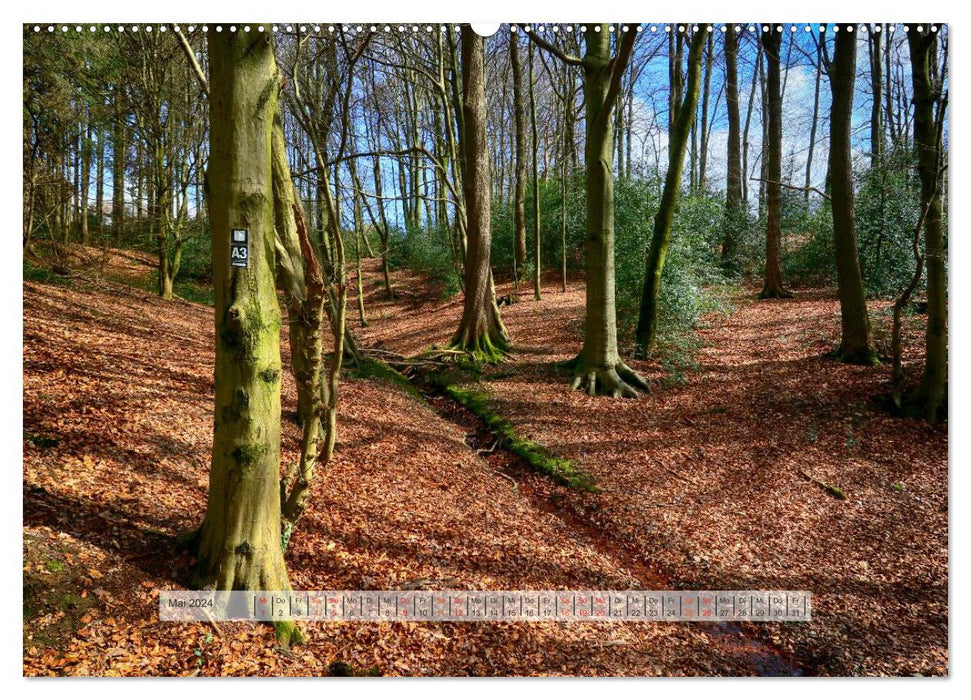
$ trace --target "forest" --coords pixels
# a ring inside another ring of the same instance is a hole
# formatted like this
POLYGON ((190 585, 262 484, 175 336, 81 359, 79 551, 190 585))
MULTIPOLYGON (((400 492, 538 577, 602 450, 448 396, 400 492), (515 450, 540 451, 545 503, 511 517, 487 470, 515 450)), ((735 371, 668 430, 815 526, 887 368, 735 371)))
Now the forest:
POLYGON ((943 24, 502 24, 257 24, 23 24, 23 673, 28 676, 873 676, 948 676, 948 27, 943 24), (352 622, 160 621, 160 593, 171 591, 810 591, 811 620, 679 623, 642 621, 352 622))

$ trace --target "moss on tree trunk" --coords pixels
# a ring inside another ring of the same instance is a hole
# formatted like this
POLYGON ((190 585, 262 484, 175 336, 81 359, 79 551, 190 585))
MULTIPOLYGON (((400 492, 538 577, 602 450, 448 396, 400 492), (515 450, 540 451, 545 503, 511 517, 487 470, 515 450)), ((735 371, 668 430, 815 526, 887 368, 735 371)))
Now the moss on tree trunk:
POLYGON ((585 272, 586 306, 583 347, 576 363, 573 388, 585 390, 590 395, 602 394, 618 397, 636 397, 638 390, 648 390, 648 385, 620 359, 618 348, 615 295, 614 236, 613 148, 614 144, 612 111, 615 105, 621 75, 626 67, 633 41, 633 29, 624 36, 621 52, 611 61, 608 25, 589 25, 586 34, 586 52, 582 61, 586 117, 585 165, 586 201, 585 272))
MULTIPOLYGON (((282 549, 279 480, 280 421, 280 314, 274 286, 275 248, 271 162, 273 123, 280 88, 270 33, 212 33, 208 34, 211 84, 211 149, 208 170, 215 298, 216 345, 214 434, 207 513, 201 529, 197 557, 196 586, 221 590, 290 590, 282 549), (247 268, 230 267, 230 242, 233 229, 247 229, 249 254, 247 268)), ((284 644, 300 633, 290 622, 277 627, 284 644)))
POLYGON ((636 338, 639 349, 646 353, 652 349, 656 336, 658 320, 658 300, 664 263, 670 239, 672 224, 680 191, 687 140, 698 102, 701 70, 701 59, 708 25, 698 24, 691 42, 688 60, 688 77, 683 103, 679 106, 676 118, 669 131, 669 161, 661 201, 655 217, 652 237, 648 255, 636 338))

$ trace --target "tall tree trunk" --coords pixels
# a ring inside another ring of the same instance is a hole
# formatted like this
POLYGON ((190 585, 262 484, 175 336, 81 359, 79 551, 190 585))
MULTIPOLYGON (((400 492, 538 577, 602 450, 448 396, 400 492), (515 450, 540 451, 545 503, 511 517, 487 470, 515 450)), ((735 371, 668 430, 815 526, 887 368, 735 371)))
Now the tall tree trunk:
POLYGON ((945 103, 942 99, 941 88, 932 75, 932 64, 937 52, 937 33, 929 31, 929 24, 924 24, 921 32, 916 25, 909 25, 908 42, 910 51, 914 109, 914 137, 917 149, 919 174, 921 185, 921 203, 924 214, 925 246, 924 256, 927 268, 927 324, 925 340, 925 364, 923 377, 917 398, 922 404, 925 419, 933 423, 940 419, 946 409, 947 393, 947 284, 943 241, 941 183, 943 172, 942 134, 945 103))
POLYGON ((884 32, 887 34, 884 55, 884 73, 886 82, 884 91, 885 99, 885 119, 891 146, 896 146, 899 136, 896 131, 896 127, 894 117, 894 105, 893 78, 892 61, 893 35, 889 31, 891 24, 888 23, 884 25, 884 32))
POLYGON ((589 395, 602 394, 617 397, 636 397, 638 390, 649 390, 647 383, 621 360, 617 340, 614 252, 615 238, 614 223, 613 154, 613 112, 621 76, 613 71, 625 71, 636 34, 631 27, 621 40, 617 56, 611 59, 608 24, 588 25, 585 35, 586 52, 582 61, 586 119, 585 158, 586 205, 585 267, 586 304, 583 348, 576 364, 573 388, 585 390, 589 395))
POLYGON ((526 138, 525 109, 522 91, 523 72, 518 37, 518 33, 510 33, 510 56, 512 68, 513 94, 513 104, 515 127, 515 154, 514 239, 516 271, 517 282, 525 265, 527 252, 526 240, 525 203, 526 175, 526 138))
POLYGON ((90 110, 86 116, 86 125, 82 134, 81 153, 80 198, 79 212, 81 221, 81 240, 83 245, 89 245, 90 238, 88 214, 89 194, 91 176, 92 154, 92 128, 90 110))
MULTIPOLYGON (((707 163, 709 140, 709 114, 712 71, 714 54, 714 32, 708 34, 703 90, 702 104, 700 122, 700 147, 698 188, 703 194, 706 190, 707 163)), ((715 107, 717 111, 717 97, 715 107)))
POLYGON ((103 211, 104 209, 104 182, 105 160, 105 142, 103 128, 98 128, 97 133, 96 185, 95 214, 99 238, 103 235, 104 229, 103 211))
POLYGON ((479 361, 489 362, 501 360, 507 350, 509 339, 497 306, 490 262, 491 234, 491 176, 486 125, 484 41, 469 25, 461 25, 461 44, 463 127, 461 145, 466 169, 463 181, 466 204, 467 226, 467 247, 465 261, 465 292, 463 315, 458 329, 451 342, 452 347, 470 352, 479 361))
POLYGON ((834 54, 830 69, 830 83, 832 91, 829 162, 831 177, 833 224, 837 275, 841 313, 842 337, 837 356, 844 362, 873 365, 877 358, 871 342, 870 327, 858 254, 855 215, 852 160, 851 128, 856 72, 856 33, 847 31, 847 26, 856 29, 856 25, 844 25, 836 35, 834 54))
POLYGON ((870 25, 868 46, 869 52, 872 92, 871 115, 871 167, 875 168, 882 162, 884 147, 884 141, 882 93, 883 84, 882 71, 882 32, 873 31, 881 25, 870 25))
POLYGON ((734 265, 738 240, 738 234, 744 224, 742 177, 741 134, 737 61, 739 37, 731 23, 726 29, 724 37, 724 50, 726 66, 726 98, 728 118, 726 200, 726 212, 724 220, 721 253, 721 265, 727 269, 734 265))
POLYGON ((816 70, 814 92, 814 100, 809 143, 806 162, 804 192, 805 201, 808 206, 812 183, 812 169, 817 136, 820 100, 821 80, 823 69, 823 61, 822 44, 824 40, 821 36, 818 40, 816 56, 816 70))
POLYGON ((749 177, 748 156, 750 148, 750 142, 749 138, 752 115, 754 110, 754 103, 762 61, 763 53, 761 42, 759 42, 756 59, 754 63, 743 136, 742 167, 742 194, 743 202, 747 211, 749 200, 749 177))
MULTIPOLYGON (((361 200, 362 196, 359 190, 355 158, 351 158, 348 163, 353 190, 353 219, 355 252, 357 305, 360 325, 364 328, 368 326, 365 309, 362 269, 362 249, 361 240, 364 236, 363 212, 361 200)), ((352 148, 354 143, 352 138, 352 148)))
POLYGON ((539 147, 534 80, 534 52, 530 44, 529 51, 529 92, 532 144, 532 182, 534 254, 534 300, 541 300, 541 220, 538 171, 538 153, 539 147))
MULTIPOLYGON (((561 291, 565 293, 567 289, 567 234, 566 217, 568 201, 569 154, 571 146, 567 130, 560 130, 561 139, 561 170, 560 174, 561 180, 560 184, 561 204, 560 210, 561 256, 561 291)), ((565 79, 562 106, 563 119, 568 123, 572 120, 573 116, 568 104, 568 85, 565 79)), ((569 75, 569 67, 563 66, 564 73, 569 75)))
MULTIPOLYGON (((271 35, 263 33, 210 33, 208 37, 211 87, 209 181, 216 328, 215 417, 209 496, 206 515, 199 537, 196 580, 198 587, 222 590, 289 591, 290 585, 283 556, 279 475, 281 365, 279 339, 280 315, 275 289, 275 248, 271 157, 273 126, 279 88, 271 35), (249 257, 246 267, 230 267, 230 248, 234 230, 247 230, 249 257)), ((299 629, 291 622, 277 623, 277 633, 284 645, 300 639, 299 629)))
POLYGON ((782 103, 780 69, 781 31, 776 31, 781 25, 769 25, 769 31, 763 33, 763 42, 767 65, 767 87, 768 147, 765 149, 767 209, 765 278, 764 286, 760 296, 764 298, 789 298, 793 295, 785 289, 782 276, 781 255, 781 227, 782 127, 782 103))
POLYGON ((708 26, 700 23, 692 38, 689 50, 687 83, 683 100, 678 110, 678 118, 669 134, 669 161, 661 201, 655 217, 652 239, 649 249, 636 338, 639 349, 644 352, 651 352, 656 336, 658 316, 658 300, 664 263, 670 238, 672 223, 681 186, 687 138, 697 108, 701 78, 701 62, 708 26))

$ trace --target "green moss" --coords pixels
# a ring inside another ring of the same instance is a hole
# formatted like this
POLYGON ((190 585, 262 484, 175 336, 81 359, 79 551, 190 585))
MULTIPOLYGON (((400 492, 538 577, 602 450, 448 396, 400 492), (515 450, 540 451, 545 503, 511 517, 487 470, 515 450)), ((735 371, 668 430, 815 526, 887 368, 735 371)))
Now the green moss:
POLYGON ((364 668, 357 667, 342 661, 334 661, 328 667, 329 676, 337 677, 378 677, 382 676, 380 670, 375 666, 364 668))
POLYGON ((414 398, 423 399, 421 395, 405 376, 384 362, 363 356, 356 366, 347 370, 347 376, 356 379, 367 379, 387 382, 400 388, 414 398))
POLYGON ((266 452, 266 446, 261 444, 254 444, 250 445, 239 445, 231 454, 240 466, 248 466, 258 463, 262 458, 266 452))
POLYGON ((288 649, 293 645, 297 645, 305 642, 305 636, 302 630, 298 624, 291 620, 280 620, 272 623, 274 628, 279 645, 284 649, 288 649))
POLYGON ((58 447, 60 439, 37 435, 24 431, 24 438, 40 448, 49 448, 58 447))
POLYGON ((824 483, 823 487, 825 491, 834 497, 839 500, 847 500, 847 496, 843 490, 838 486, 832 484, 824 483))
POLYGON ((467 353, 470 360, 477 365, 501 363, 508 356, 509 349, 508 344, 501 340, 493 340, 488 334, 479 337, 470 343, 451 343, 450 349, 463 351, 467 353))
POLYGON ((56 560, 50 560, 45 563, 45 567, 49 572, 54 573, 58 573, 64 570, 64 563, 60 561, 56 560))
POLYGON ((275 384, 279 380, 280 370, 275 368, 267 368, 259 373, 259 376, 262 381, 268 384, 275 384))
POLYGON ((528 467, 551 478, 557 483, 570 488, 597 493, 602 492, 594 483, 593 476, 577 468, 568 460, 554 457, 541 445, 517 434, 513 425, 493 411, 490 405, 488 394, 484 391, 466 388, 451 384, 440 385, 443 392, 461 404, 481 419, 500 441, 503 447, 521 458, 528 467))

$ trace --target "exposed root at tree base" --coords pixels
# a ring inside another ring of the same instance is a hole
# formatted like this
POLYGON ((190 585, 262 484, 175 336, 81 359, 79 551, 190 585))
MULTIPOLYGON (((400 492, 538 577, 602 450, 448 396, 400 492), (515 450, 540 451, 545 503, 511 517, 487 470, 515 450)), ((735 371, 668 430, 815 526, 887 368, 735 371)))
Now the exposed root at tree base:
POLYGON ((650 392, 650 386, 646 381, 624 363, 619 361, 612 365, 603 366, 591 369, 587 367, 583 360, 579 359, 576 363, 574 369, 575 375, 572 384, 572 389, 585 391, 589 396, 602 395, 617 398, 636 398, 640 396, 640 392, 650 392))
POLYGON ((795 297, 795 294, 791 291, 781 288, 770 288, 766 287, 760 292, 759 297, 761 299, 791 299, 795 297))
POLYGON ((493 340, 489 335, 485 334, 473 339, 455 338, 447 349, 466 353, 478 364, 494 364, 502 361, 510 354, 508 341, 501 339, 493 340))

